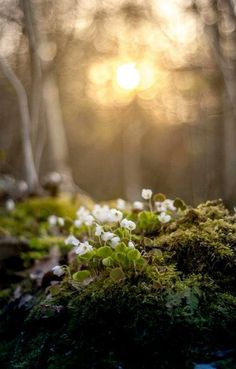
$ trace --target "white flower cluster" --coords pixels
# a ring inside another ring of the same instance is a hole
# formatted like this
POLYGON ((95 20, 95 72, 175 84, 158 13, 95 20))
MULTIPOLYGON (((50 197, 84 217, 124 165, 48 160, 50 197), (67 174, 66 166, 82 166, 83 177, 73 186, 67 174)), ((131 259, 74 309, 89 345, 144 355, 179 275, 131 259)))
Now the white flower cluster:
POLYGON ((167 223, 171 220, 171 216, 170 215, 165 213, 166 212, 161 212, 158 216, 159 221, 162 223, 167 223))
MULTIPOLYGON (((158 213, 159 213, 157 217, 161 223, 166 223, 170 222, 171 218, 171 215, 166 212, 170 211, 172 212, 176 210, 176 208, 174 205, 174 201, 169 199, 167 199, 162 202, 155 202, 155 208, 158 213)), ((141 195, 143 198, 143 199, 151 201, 151 200, 153 193, 151 189, 143 189, 141 195)), ((152 207, 150 204, 150 208, 152 211, 152 207)))
POLYGON ((120 242, 120 237, 119 237, 115 234, 112 232, 108 231, 104 231, 103 227, 99 225, 96 226, 95 234, 97 237, 101 237, 101 241, 102 239, 106 244, 106 242, 110 242, 111 247, 115 248, 114 247, 120 242))
MULTIPOLYGON (((124 218, 123 211, 131 208, 122 198, 117 200, 116 208, 111 208, 107 205, 102 205, 96 204, 93 208, 91 212, 83 206, 79 208, 76 214, 77 217, 73 224, 78 228, 83 225, 95 227, 94 235, 99 238, 99 242, 103 241, 106 244, 110 245, 110 247, 115 248, 121 241, 120 237, 116 234, 109 230, 110 231, 105 230, 104 225, 109 224, 116 223, 122 228, 127 229, 130 233, 136 229, 136 224, 134 221, 124 218)), ((158 214, 157 217, 160 222, 164 224, 170 222, 172 218, 169 212, 177 211, 173 200, 167 199, 162 202, 154 202, 155 210, 158 214)), ((87 241, 81 242, 73 235, 69 235, 64 244, 73 246, 75 254, 82 256, 93 250, 93 246, 87 241)), ((152 199, 153 193, 151 189, 143 189, 141 193, 142 198, 149 201, 150 211, 152 211, 152 199)), ((49 224, 53 226, 57 225, 64 226, 64 219, 55 215, 51 215, 48 219, 49 224)), ((146 202, 136 201, 132 205, 132 210, 140 211, 144 210, 146 202)), ((53 268, 53 273, 59 276, 64 275, 64 271, 59 265, 53 268)), ((135 244, 130 240, 127 245, 131 249, 135 249, 135 244)))
POLYGON ((84 207, 80 207, 76 213, 77 217, 78 218, 74 221, 74 225, 78 228, 85 224, 86 226, 90 226, 95 223, 114 223, 119 222, 121 221, 123 217, 123 213, 119 210, 114 208, 111 208, 107 205, 102 205, 96 204, 90 214, 89 210, 85 209, 84 207))
POLYGON ((65 244, 68 245, 74 246, 74 250, 76 254, 80 255, 80 256, 85 254, 93 250, 93 246, 89 244, 89 241, 81 242, 73 235, 71 235, 65 240, 65 244))
POLYGON ((162 223, 168 223, 171 219, 171 215, 166 213, 167 211, 171 211, 172 212, 176 211, 176 207, 174 205, 174 201, 169 199, 167 199, 162 202, 155 202, 155 207, 157 212, 160 213, 158 216, 159 221, 162 223))
POLYGON ((48 224, 52 227, 56 226, 57 225, 61 226, 62 227, 63 227, 65 222, 64 219, 64 218, 56 216, 57 215, 52 215, 48 217, 48 224))
POLYGON ((114 208, 111 208, 107 205, 103 205, 103 206, 96 204, 98 205, 95 205, 92 211, 92 213, 95 219, 100 223, 110 223, 119 222, 121 221, 123 217, 123 213, 119 210, 114 208))
POLYGON ((78 228, 80 228, 84 223, 87 226, 91 226, 93 224, 94 220, 94 218, 87 209, 84 208, 86 207, 81 206, 76 213, 77 217, 77 218, 74 223, 74 225, 78 228))
POLYGON ((88 243, 90 242, 86 241, 82 243, 81 243, 75 248, 75 252, 77 255, 81 256, 93 250, 93 246, 88 243))
MULTIPOLYGON (((113 247, 114 248, 121 240, 119 236, 118 237, 115 233, 108 231, 104 231, 103 227, 102 226, 97 224, 96 227, 95 232, 95 236, 100 237, 102 238, 100 239, 106 243, 109 242, 112 248, 113 247)), ((120 226, 129 230, 130 231, 132 231, 136 228, 136 224, 132 221, 125 218, 120 220, 120 226)))
POLYGON ((174 205, 174 201, 169 199, 167 199, 162 202, 155 202, 155 207, 158 213, 159 212, 166 212, 168 210, 172 211, 176 211, 176 207, 174 205))

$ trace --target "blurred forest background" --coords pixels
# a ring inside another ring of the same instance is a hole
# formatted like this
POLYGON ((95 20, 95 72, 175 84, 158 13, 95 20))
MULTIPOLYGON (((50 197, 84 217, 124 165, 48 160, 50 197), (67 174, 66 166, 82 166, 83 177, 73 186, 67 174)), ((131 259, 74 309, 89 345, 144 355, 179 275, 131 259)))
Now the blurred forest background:
POLYGON ((179 196, 189 203, 194 204, 204 200, 222 197, 227 204, 233 206, 236 200, 236 0, 22 0, 0 0, 0 169, 2 174, 10 174, 19 179, 26 179, 33 175, 32 185, 52 171, 60 173, 66 182, 73 182, 99 200, 121 197, 132 200, 140 197, 140 189, 146 187, 166 194, 171 198, 179 196))

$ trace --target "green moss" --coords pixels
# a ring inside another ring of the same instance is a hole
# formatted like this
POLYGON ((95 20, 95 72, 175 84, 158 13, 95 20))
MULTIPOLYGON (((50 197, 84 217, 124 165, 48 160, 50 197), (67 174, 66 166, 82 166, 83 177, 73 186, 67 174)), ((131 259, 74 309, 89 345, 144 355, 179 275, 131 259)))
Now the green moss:
POLYGON ((32 198, 28 199, 23 202, 17 204, 15 210, 9 214, 7 213, 3 214, 0 218, 0 235, 22 236, 25 238, 29 238, 33 236, 40 235, 40 233, 45 232, 48 217, 53 214, 60 217, 68 218, 72 218, 75 216, 76 208, 76 203, 74 199, 65 197, 66 198, 47 198, 44 197, 40 198, 32 198))
POLYGON ((163 251, 170 262, 176 263, 177 269, 187 275, 194 273, 208 274, 220 282, 223 277, 225 283, 229 278, 231 285, 235 286, 236 258, 235 250, 236 240, 236 225, 234 216, 229 216, 228 211, 224 210, 222 203, 218 206, 215 205, 211 207, 209 203, 208 205, 200 205, 196 210, 188 210, 183 218, 170 225, 166 233, 154 238, 153 245, 163 251), (224 214, 225 218, 221 218, 224 214))
POLYGON ((171 290, 167 289, 159 289, 142 279, 116 283, 99 281, 76 293, 67 289, 66 294, 62 293, 50 300, 41 299, 29 313, 14 342, 17 343, 9 360, 8 369, 26 369, 42 367, 53 369, 72 369, 78 366, 83 369, 92 368, 115 369, 119 366, 131 369, 155 369, 158 362, 158 368, 163 369, 193 368, 193 362, 198 359, 198 354, 203 346, 207 354, 227 343, 230 347, 236 338, 236 298, 229 294, 217 293, 214 286, 208 280, 203 280, 201 276, 193 276, 185 281, 178 280, 171 290))
MULTIPOLYGON (((32 369, 36 368, 59 369, 121 369, 194 369, 194 362, 207 360, 213 361, 216 350, 234 349, 236 340, 236 218, 227 211, 220 200, 203 204, 194 209, 188 208, 173 214, 173 221, 164 225, 157 223, 156 214, 147 212, 141 216, 134 212, 126 216, 137 222, 141 222, 132 235, 119 228, 120 236, 124 234, 119 252, 127 252, 128 266, 121 260, 124 265, 114 265, 122 271, 122 278, 111 278, 112 266, 106 259, 117 252, 101 246, 95 238, 91 241, 95 249, 93 256, 77 258, 70 266, 71 274, 90 269, 92 277, 88 282, 73 280, 67 275, 61 283, 47 288, 46 293, 41 289, 27 290, 34 296, 29 305, 17 300, 2 308, 0 330, 0 367, 6 369, 32 369), (136 251, 130 253, 127 244, 131 236, 136 245, 136 251), (144 266, 138 267, 137 260, 144 260, 144 266), (95 260, 95 253, 101 259, 95 260)), ((66 256, 71 246, 65 246, 63 240, 67 233, 62 230, 57 234, 50 234, 45 225, 48 216, 52 214, 71 217, 68 210, 63 208, 47 207, 47 200, 40 206, 34 198, 27 211, 22 203, 13 214, 14 221, 21 223, 23 218, 36 221, 37 231, 24 229, 24 235, 29 235, 29 247, 20 254, 26 265, 47 255, 53 245, 58 245, 62 251, 62 255, 66 256)), ((235 369, 235 361, 232 357, 219 361, 219 368, 235 369)), ((82 238, 88 232, 85 226, 77 235, 82 238)), ((8 289, 1 294, 4 302, 8 299, 8 289)))
POLYGON ((70 248, 64 244, 64 238, 60 229, 56 230, 52 233, 48 226, 48 217, 53 214, 66 219, 72 218, 75 216, 76 208, 76 202, 74 199, 67 197, 57 198, 33 198, 27 199, 23 202, 17 204, 15 210, 9 213, 2 211, 2 215, 0 217, 0 237, 14 237, 26 241, 23 247, 20 243, 17 247, 17 257, 19 256, 23 263, 24 268, 27 268, 33 264, 35 260, 39 260, 44 258, 48 255, 51 248, 56 245, 59 246, 62 258, 66 255, 70 248))
POLYGON ((28 248, 21 252, 20 256, 24 263, 24 267, 27 268, 31 265, 32 265, 35 260, 40 260, 48 256, 50 249, 54 246, 58 246, 60 250, 61 258, 65 257, 70 250, 72 248, 68 245, 65 245, 64 241, 64 237, 46 236, 39 238, 32 238, 30 239, 28 244, 28 248))

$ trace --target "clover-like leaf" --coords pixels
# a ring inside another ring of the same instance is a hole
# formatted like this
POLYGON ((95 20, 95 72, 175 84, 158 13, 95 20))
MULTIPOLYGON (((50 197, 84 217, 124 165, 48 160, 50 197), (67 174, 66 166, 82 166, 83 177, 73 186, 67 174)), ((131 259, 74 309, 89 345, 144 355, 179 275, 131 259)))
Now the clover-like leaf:
POLYGON ((137 249, 133 249, 129 251, 127 255, 128 259, 132 261, 136 261, 136 260, 140 259, 141 255, 139 251, 137 249))
POLYGON ((121 264, 126 265, 127 263, 127 258, 125 254, 123 253, 115 253, 115 259, 121 264))
POLYGON ((135 261, 136 269, 137 267, 143 269, 144 269, 145 266, 147 266, 147 262, 144 258, 140 257, 139 259, 135 261))
POLYGON ((91 276, 91 272, 88 270, 81 270, 83 271, 79 271, 73 274, 73 279, 78 282, 83 282, 83 281, 91 276))
POLYGON ((153 198, 155 202, 164 202, 166 200, 166 196, 165 195, 161 193, 158 193, 154 195, 153 198))
POLYGON ((186 205, 182 199, 178 198, 177 197, 174 201, 174 206, 179 209, 183 210, 186 209, 186 205))
POLYGON ((144 236, 143 241, 144 246, 152 246, 153 244, 153 240, 147 237, 145 237, 144 236))
POLYGON ((110 256, 108 257, 107 257, 102 260, 102 264, 107 267, 112 267, 114 265, 114 261, 112 257, 110 256))
POLYGON ((112 269, 110 273, 110 277, 113 281, 117 282, 125 278, 125 275, 122 269, 122 268, 117 267, 117 268, 112 269))
POLYGON ((116 253, 117 252, 121 252, 121 253, 126 251, 127 249, 127 247, 125 243, 124 242, 120 242, 122 243, 117 244, 115 248, 116 253))
POLYGON ((97 255, 103 258, 106 258, 112 255, 113 251, 111 248, 112 247, 107 246, 103 246, 97 249, 97 255))
POLYGON ((87 252, 86 254, 80 255, 77 256, 77 260, 81 262, 81 261, 86 260, 90 260, 96 255, 96 251, 94 250, 87 252))

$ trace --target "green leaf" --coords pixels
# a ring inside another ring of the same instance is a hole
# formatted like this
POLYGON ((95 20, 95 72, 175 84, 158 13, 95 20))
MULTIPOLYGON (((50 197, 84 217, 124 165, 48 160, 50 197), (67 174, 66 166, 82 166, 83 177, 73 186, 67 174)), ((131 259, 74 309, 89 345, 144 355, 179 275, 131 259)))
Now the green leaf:
POLYGON ((91 275, 90 271, 88 270, 81 270, 83 271, 79 271, 73 274, 73 279, 76 281, 81 282, 90 277, 91 275))
POLYGON ((153 240, 147 237, 145 237, 144 236, 143 241, 144 246, 152 246, 153 244, 153 240))
POLYGON ((135 261, 136 269, 138 267, 143 269, 143 266, 144 268, 147 264, 147 261, 143 258, 142 257, 140 258, 139 259, 135 261))
POLYGON ((120 242, 122 243, 117 244, 115 248, 116 253, 117 252, 121 252, 121 253, 126 251, 127 249, 127 247, 125 243, 124 242, 120 242))
POLYGON ((97 253, 93 250, 89 252, 87 252, 87 253, 77 257, 78 261, 85 260, 91 260, 96 254, 97 253))
POLYGON ((111 279, 116 282, 117 282, 125 278, 125 275, 122 269, 123 268, 115 268, 111 270, 110 275, 111 279))
POLYGON ((159 227, 159 222, 157 217, 156 214, 148 211, 144 211, 138 214, 138 226, 143 230, 151 230, 155 229, 159 227))
POLYGON ((106 258, 112 255, 113 251, 111 248, 112 247, 106 246, 104 246, 97 249, 97 255, 103 258, 106 258))
POLYGON ((127 259, 126 255, 123 253, 115 253, 115 259, 121 264, 126 265, 128 260, 127 259))
POLYGON ((138 216, 139 224, 142 227, 140 228, 144 228, 148 226, 150 222, 150 215, 151 213, 147 211, 144 211, 140 212, 138 216))
POLYGON ((114 263, 113 259, 111 258, 113 257, 108 256, 110 257, 105 258, 102 260, 102 264, 107 267, 112 267, 114 263))
POLYGON ((153 198, 154 200, 154 202, 164 202, 166 200, 166 196, 164 194, 160 193, 156 194, 155 194, 153 198))
POLYGON ((136 249, 132 249, 134 250, 130 250, 127 255, 128 259, 132 261, 136 261, 136 260, 140 259, 141 255, 139 251, 136 249))
POLYGON ((186 209, 186 205, 182 199, 178 198, 177 197, 174 201, 174 206, 179 209, 183 210, 186 209))

